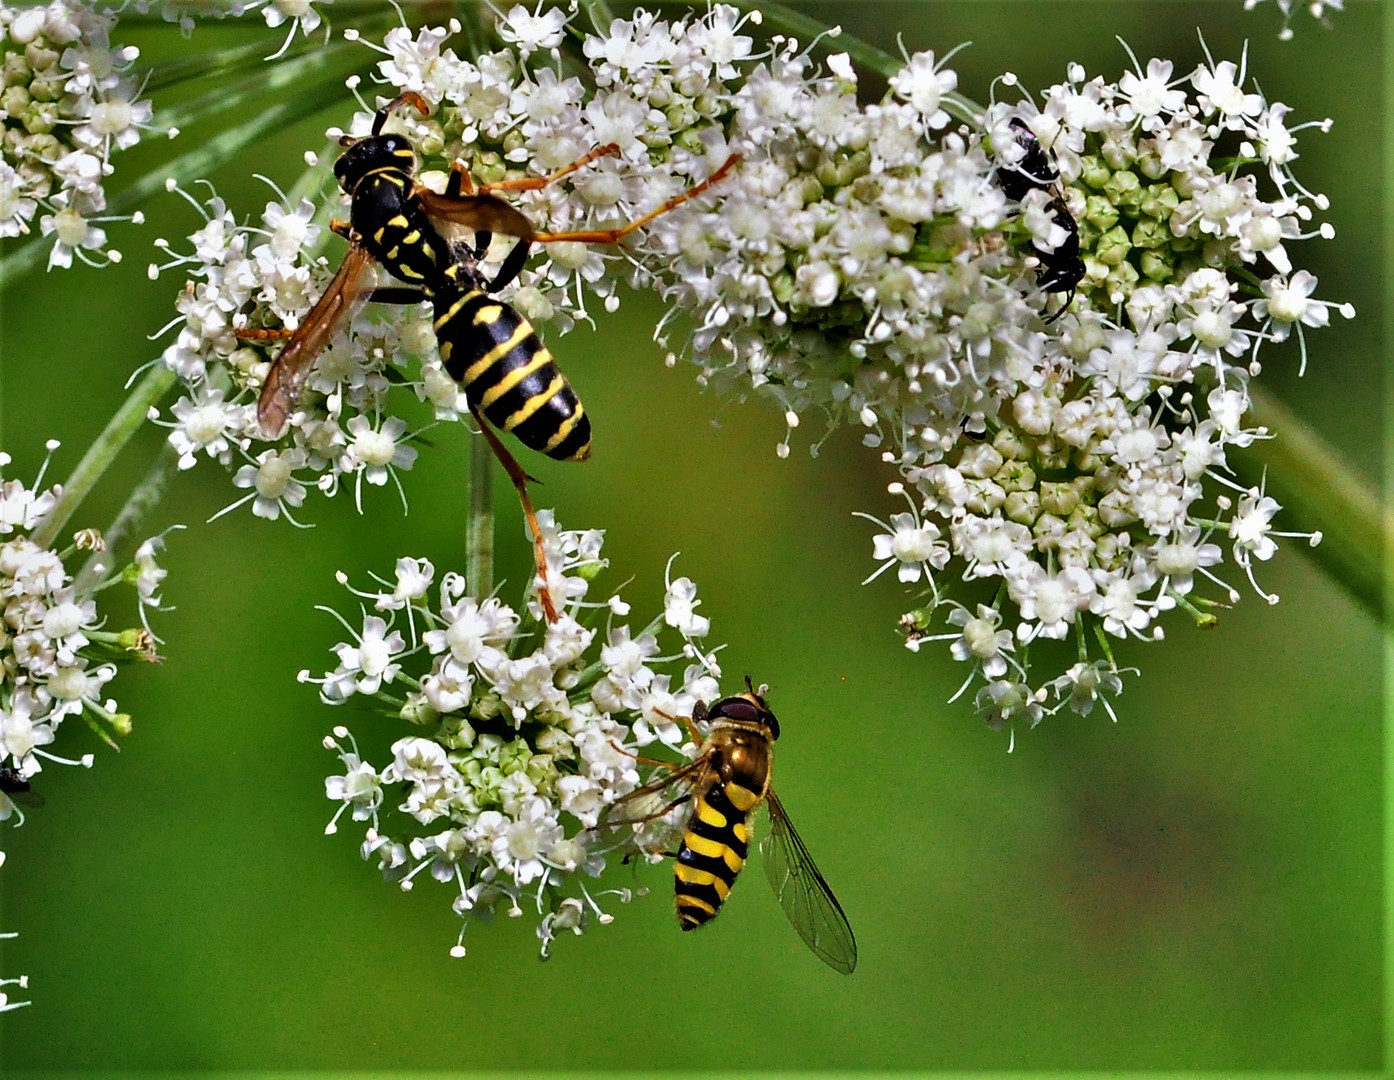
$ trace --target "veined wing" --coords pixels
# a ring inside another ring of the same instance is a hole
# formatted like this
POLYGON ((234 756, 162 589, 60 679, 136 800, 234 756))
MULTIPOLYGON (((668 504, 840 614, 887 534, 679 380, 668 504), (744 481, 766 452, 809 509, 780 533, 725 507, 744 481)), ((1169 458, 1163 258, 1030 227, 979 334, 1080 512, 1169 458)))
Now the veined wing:
POLYGON ((760 845, 766 874, 777 899, 799 936, 818 957, 839 972, 851 974, 858 960, 855 939, 846 915, 813 861, 773 789, 766 796, 770 828, 760 845))
POLYGON ((611 829, 626 825, 640 826, 663 817, 676 807, 690 803, 695 789, 705 782, 709 766, 708 755, 699 756, 625 795, 609 806, 601 818, 599 828, 611 829))
POLYGON ((340 327, 345 326, 366 300, 372 285, 374 261, 364 247, 353 244, 329 285, 271 366, 258 401, 258 420, 264 436, 275 439, 282 434, 298 399, 302 386, 317 357, 330 342, 340 327))

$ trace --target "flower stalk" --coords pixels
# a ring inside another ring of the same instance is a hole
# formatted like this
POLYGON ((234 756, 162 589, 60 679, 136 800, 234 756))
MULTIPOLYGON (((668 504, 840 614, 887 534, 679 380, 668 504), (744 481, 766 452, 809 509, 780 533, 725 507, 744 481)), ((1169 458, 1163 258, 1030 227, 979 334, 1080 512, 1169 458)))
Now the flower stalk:
POLYGON ((1388 612, 1386 589, 1394 577, 1394 513, 1382 505, 1377 490, 1354 469, 1353 465, 1269 391, 1255 382, 1250 388, 1250 422, 1277 434, 1232 461, 1238 476, 1246 486, 1257 486, 1267 477, 1267 487, 1282 502, 1287 526, 1305 532, 1321 530, 1322 542, 1311 549, 1311 557, 1363 608, 1383 622, 1388 612))

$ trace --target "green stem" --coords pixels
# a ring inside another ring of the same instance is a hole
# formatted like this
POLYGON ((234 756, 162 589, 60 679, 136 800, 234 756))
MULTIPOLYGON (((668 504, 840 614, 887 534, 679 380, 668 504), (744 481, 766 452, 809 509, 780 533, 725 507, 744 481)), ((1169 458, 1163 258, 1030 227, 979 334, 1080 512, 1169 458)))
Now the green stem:
POLYGON ((1383 623, 1387 611, 1385 589, 1394 578, 1394 514, 1382 507, 1378 490, 1361 476, 1340 454, 1266 389, 1250 384, 1250 421, 1275 433, 1275 437, 1253 447, 1256 452, 1234 455, 1230 464, 1243 483, 1258 486, 1266 481, 1267 490, 1284 506, 1285 525, 1304 532, 1321 531, 1323 540, 1310 554, 1359 604, 1383 623))
POLYGON ((79 595, 87 595, 110 570, 115 563, 115 551, 155 507, 163 496, 166 483, 177 461, 177 454, 172 445, 165 442, 148 471, 133 491, 109 526, 102 533, 106 549, 92 554, 74 580, 74 587, 79 595))
POLYGON ((494 534, 493 489, 493 459, 483 438, 471 440, 469 459, 469 475, 468 516, 466 540, 466 578, 469 594, 481 600, 493 591, 494 534))
POLYGON ((30 538, 41 548, 51 547, 74 512, 93 488, 120 451, 146 421, 148 410, 159 401, 175 382, 175 373, 158 362, 150 368, 83 457, 65 483, 61 494, 52 510, 37 527, 30 538))

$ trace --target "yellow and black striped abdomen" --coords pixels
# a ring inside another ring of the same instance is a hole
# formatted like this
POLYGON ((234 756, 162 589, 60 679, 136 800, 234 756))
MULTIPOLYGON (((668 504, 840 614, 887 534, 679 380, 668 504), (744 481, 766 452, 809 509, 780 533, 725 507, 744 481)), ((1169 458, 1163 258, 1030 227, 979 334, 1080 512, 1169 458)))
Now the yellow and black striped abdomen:
POLYGON ((590 421, 572 389, 529 322, 512 308, 478 289, 461 292, 437 289, 435 296, 435 327, 441 358, 448 373, 462 385, 470 401, 495 427, 513 433, 524 445, 559 460, 584 460, 589 456, 591 441, 590 421))
POLYGON ((698 795, 678 853, 675 874, 676 909, 681 928, 686 931, 706 923, 718 913, 747 858, 751 815, 761 797, 737 783, 727 782, 698 795))

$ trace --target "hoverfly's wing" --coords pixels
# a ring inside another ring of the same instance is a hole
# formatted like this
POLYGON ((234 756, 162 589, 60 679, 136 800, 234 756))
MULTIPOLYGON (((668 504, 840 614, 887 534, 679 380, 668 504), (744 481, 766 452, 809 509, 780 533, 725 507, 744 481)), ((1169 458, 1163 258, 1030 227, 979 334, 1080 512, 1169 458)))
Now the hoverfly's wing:
POLYGON ((675 808, 692 801, 694 790, 704 782, 709 768, 708 755, 700 755, 694 759, 626 794, 610 805, 602 815, 597 828, 610 830, 626 826, 636 827, 658 820, 675 808))
POLYGON ((463 226, 477 232, 486 232, 517 237, 529 241, 533 239, 535 231, 525 216, 509 203, 493 195, 481 194, 451 196, 437 193, 423 187, 417 187, 413 194, 427 215, 434 221, 442 221, 463 226))
POLYGON ((856 968, 857 952, 854 935, 843 910, 810 856, 772 789, 766 796, 770 829, 760 845, 766 874, 779 903, 800 937, 819 958, 838 971, 849 974, 856 968))
POLYGON ((257 405, 258 420, 264 437, 278 438, 284 430, 313 362, 333 338, 338 329, 346 325, 367 299, 373 283, 375 262, 364 247, 352 243, 343 262, 322 295, 289 340, 270 368, 257 405))

